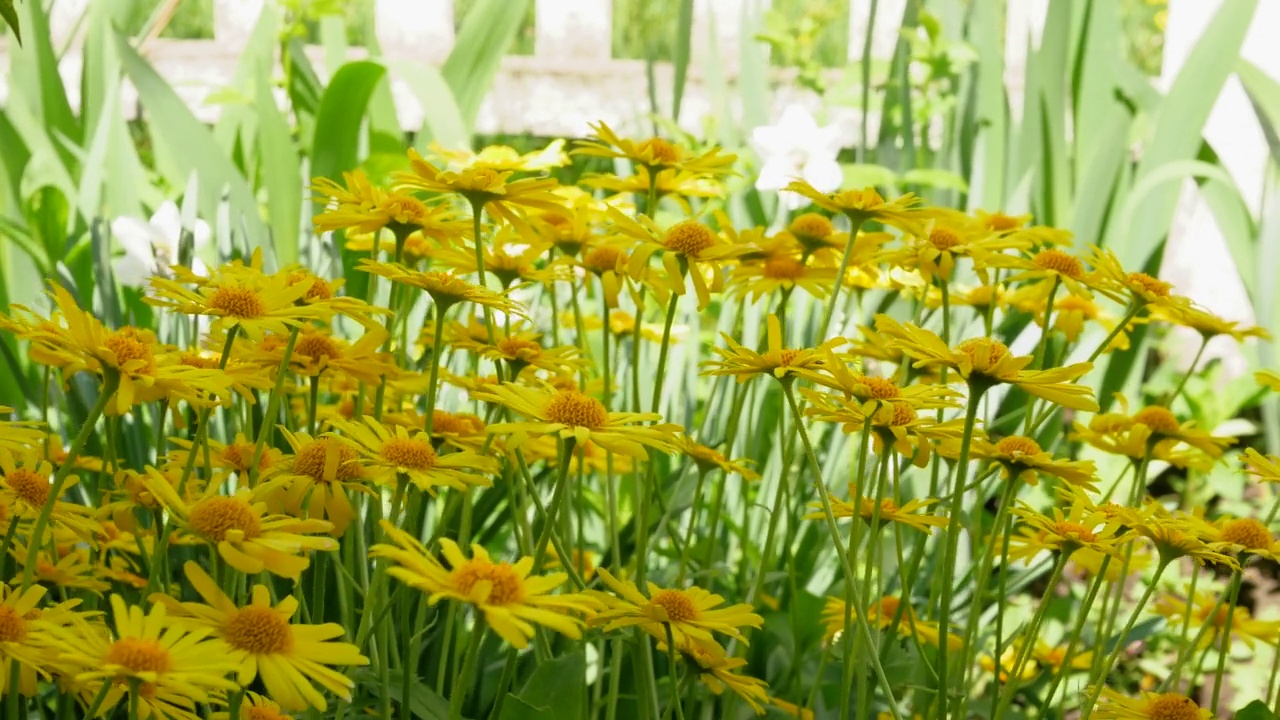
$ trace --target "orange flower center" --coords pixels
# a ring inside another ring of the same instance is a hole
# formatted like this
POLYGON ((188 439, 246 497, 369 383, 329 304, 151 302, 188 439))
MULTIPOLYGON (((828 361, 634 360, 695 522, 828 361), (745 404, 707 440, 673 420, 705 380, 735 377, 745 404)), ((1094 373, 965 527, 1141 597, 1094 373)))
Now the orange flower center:
POLYGON ((898 400, 892 402, 892 407, 893 413, 888 426, 895 427, 906 426, 918 418, 917 412, 911 404, 905 401, 898 400))
POLYGON ((27 621, 12 608, 5 605, 0 605, 0 642, 23 642, 27 635, 27 621))
POLYGON ((235 612, 224 628, 224 638, 234 648, 258 655, 287 653, 293 648, 293 635, 287 619, 279 612, 267 607, 257 606, 249 606, 235 612))
POLYGON ((125 637, 112 643, 104 659, 106 664, 121 666, 133 674, 146 672, 157 673, 167 672, 172 664, 170 653, 155 640, 125 637))
POLYGON ((437 456, 429 441, 424 436, 419 438, 402 438, 398 437, 390 439, 381 446, 381 454, 384 459, 398 466, 418 470, 428 470, 435 466, 437 461, 437 456))
POLYGON ((515 359, 528 361, 542 353, 542 346, 536 342, 520 338, 504 338, 497 341, 496 347, 503 356, 509 359, 515 359))
POLYGON ((153 353, 150 345, 139 340, 136 332, 128 328, 112 333, 104 339, 103 345, 116 356, 116 367, 122 367, 131 362, 142 363, 133 372, 148 373, 154 372, 155 364, 153 353))
POLYGON ((282 714, 275 709, 271 707, 263 705, 256 705, 254 706, 246 706, 241 708, 241 717, 245 720, 292 720, 287 716, 282 714))
MULTIPOLYGON (((247 472, 255 452, 255 445, 246 442, 244 443, 233 443, 226 446, 219 457, 225 465, 239 472, 247 472)), ((265 470, 272 465, 270 454, 264 452, 258 462, 258 470, 265 470)))
POLYGON ((1151 698, 1148 702, 1145 715, 1151 720, 1200 720, 1200 709, 1196 703, 1188 697, 1175 693, 1164 693, 1151 698))
POLYGON ((779 366, 791 365, 800 355, 801 351, 799 349, 783 348, 779 354, 779 366))
POLYGON ((222 542, 230 531, 240 531, 245 539, 257 537, 261 531, 259 518, 248 503, 238 498, 230 497, 212 496, 198 503, 192 509, 188 520, 193 529, 213 541, 222 542))
POLYGON ((1165 297, 1169 296, 1173 286, 1169 283, 1160 280, 1142 272, 1135 272, 1127 274, 1127 279, 1130 285, 1140 289, 1148 293, 1157 297, 1165 297))
POLYGON ((864 392, 867 399, 894 399, 900 397, 900 388, 891 380, 886 378, 864 376, 858 379, 858 387, 865 388, 864 392))
POLYGON ((310 333, 298 339, 294 350, 295 354, 318 360, 322 358, 340 358, 342 354, 341 346, 331 337, 318 333, 310 333))
POLYGON ((762 274, 766 278, 777 280, 795 280, 802 277, 805 272, 805 266, 799 261, 788 256, 774 256, 765 261, 762 274))
POLYGON ((1085 543, 1094 542, 1097 538, 1096 534, 1089 528, 1079 523, 1063 520, 1056 522, 1053 527, 1054 533, 1069 540, 1085 543))
POLYGON ((714 246, 716 242, 716 237, 710 228, 696 221, 688 220, 673 225, 666 233, 663 240, 664 247, 679 254, 696 258, 701 252, 714 246))
POLYGON ((1260 521, 1250 518, 1242 518, 1229 521, 1223 527, 1221 537, 1223 541, 1239 545, 1248 550, 1266 550, 1271 548, 1274 543, 1271 533, 1260 521))
POLYGON ((900 598, 886 596, 878 600, 876 606, 870 610, 875 613, 876 619, 887 624, 892 621, 893 617, 897 614, 900 603, 900 598))
POLYGON ((697 619, 699 615, 697 607, 687 595, 679 590, 666 589, 658 592, 650 599, 651 604, 663 608, 670 622, 689 622, 697 619))
POLYGON ((997 232, 1002 232, 1019 228, 1023 222, 1018 218, 1009 216, 1002 213, 995 213, 986 217, 987 228, 997 232))
POLYGON ((962 238, 955 231, 948 228, 939 227, 932 230, 928 236, 928 240, 938 251, 946 251, 962 243, 962 238))
POLYGON ((434 434, 454 434, 461 435, 476 434, 482 432, 484 428, 483 421, 477 416, 466 414, 457 414, 441 410, 434 410, 433 415, 432 429, 434 434))
POLYGON ((293 473, 311 478, 314 482, 336 481, 341 482, 360 477, 361 471, 355 450, 336 438, 321 438, 302 447, 294 457, 291 468, 293 473), (326 476, 326 466, 331 453, 336 457, 336 465, 332 477, 326 476))
POLYGON ((1133 420, 1150 428, 1155 433, 1169 434, 1176 432, 1179 428, 1179 423, 1175 415, 1166 408, 1155 406, 1150 406, 1141 410, 1133 416, 1133 420))
POLYGON ((1002 439, 996 443, 996 450, 1000 455, 1011 458, 1016 458, 1026 455, 1032 455, 1040 453, 1042 450, 1038 443, 1030 438, 1019 436, 1009 436, 1002 439))
POLYGON ((51 488, 49 478, 28 468, 16 468, 5 476, 5 483, 16 496, 28 504, 35 507, 42 507, 47 503, 51 488))
POLYGON ((612 246, 601 246, 589 250, 583 258, 583 265, 592 272, 598 274, 614 271, 624 256, 621 250, 612 246))
POLYGON ((967 356, 975 372, 983 372, 989 370, 1009 354, 1008 347, 1002 342, 989 338, 973 338, 962 342, 955 347, 955 351, 967 356))
POLYGON ((1048 249, 1038 252, 1033 259, 1033 263, 1042 269, 1055 271, 1061 275, 1078 280, 1084 276, 1084 267, 1080 260, 1074 256, 1056 249, 1048 249))
POLYGON ((601 429, 608 421, 608 411, 601 402, 576 390, 563 390, 557 392, 548 404, 544 413, 548 421, 574 427, 582 427, 592 430, 601 429))
POLYGON ((415 198, 403 195, 389 195, 384 203, 383 208, 395 223, 403 224, 421 225, 426 215, 425 206, 415 198))
POLYGON ((640 143, 637 147, 637 154, 641 156, 648 156, 653 158, 654 164, 669 164, 677 162, 680 157, 680 151, 675 145, 662 138, 654 137, 640 143))
POLYGON ((497 564, 471 559, 453 570, 453 582, 459 592, 479 602, 490 605, 505 605, 519 603, 524 597, 522 580, 511 565, 505 562, 497 564))
POLYGON ((788 226, 788 230, 801 241, 824 241, 834 233, 834 226, 828 218, 818 213, 805 213, 796 217, 788 226))
POLYGON ((253 319, 261 317, 266 314, 267 310, 265 304, 259 294, 252 288, 236 286, 223 286, 218 288, 208 301, 210 307, 218 311, 223 315, 240 319, 253 319))
POLYGON ((327 300, 333 298, 333 291, 329 284, 323 279, 316 277, 305 271, 298 270, 291 273, 289 277, 289 284, 293 285, 301 282, 308 281, 311 283, 305 296, 306 300, 327 300))

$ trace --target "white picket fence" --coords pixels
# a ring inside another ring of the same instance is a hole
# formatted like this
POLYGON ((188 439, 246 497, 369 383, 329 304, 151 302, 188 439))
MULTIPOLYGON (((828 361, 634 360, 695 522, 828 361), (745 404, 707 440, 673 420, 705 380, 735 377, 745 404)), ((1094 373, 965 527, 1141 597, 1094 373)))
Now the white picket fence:
MULTIPOLYGON (((643 60, 614 58, 611 45, 613 0, 535 0, 535 39, 533 55, 507 56, 477 119, 476 130, 483 133, 530 133, 547 137, 584 133, 588 122, 600 119, 626 126, 649 111, 646 75, 643 60)), ((217 119, 221 106, 207 101, 213 93, 232 85, 236 63, 261 12, 274 10, 271 0, 213 0, 214 40, 149 39, 141 46, 144 53, 202 120, 217 119)), ((375 0, 375 32, 393 77, 393 91, 403 128, 415 131, 423 125, 421 101, 397 75, 397 62, 416 61, 441 65, 456 41, 454 0, 375 0)), ((770 0, 695 0, 692 58, 680 122, 695 131, 718 109, 707 86, 707 69, 714 62, 731 84, 736 78, 742 43, 750 43, 758 21, 770 0)), ((1048 0, 1018 0, 1009 4, 1006 81, 1015 97, 1021 94, 1021 71, 1029 42, 1037 42, 1048 0)), ((56 47, 69 46, 62 68, 70 93, 77 93, 80 57, 73 33, 91 0, 53 0, 50 16, 56 47)), ((885 59, 892 56, 906 0, 878 0, 873 26, 872 58, 885 59)), ((871 9, 871 0, 850 0, 849 61, 861 60, 871 9)), ((771 100, 774 111, 794 101, 818 106, 818 100, 792 87, 780 71, 771 100)), ((660 107, 670 103, 673 70, 666 62, 655 70, 660 107)), ((836 121, 858 127, 857 110, 828 108, 836 121)), ((321 72, 326 72, 322 49, 313 46, 310 53, 321 72)), ((135 95, 127 91, 124 106, 137 112, 135 95)), ((349 58, 364 57, 364 48, 352 48, 349 58)), ((0 100, 7 94, 0 76, 0 100)), ((0 44, 0 63, 7 66, 0 44)))

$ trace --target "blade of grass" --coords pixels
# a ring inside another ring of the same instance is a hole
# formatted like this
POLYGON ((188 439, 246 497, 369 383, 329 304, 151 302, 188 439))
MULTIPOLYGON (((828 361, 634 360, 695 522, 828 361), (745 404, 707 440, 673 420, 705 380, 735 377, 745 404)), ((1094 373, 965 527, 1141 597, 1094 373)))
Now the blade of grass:
MULTIPOLYGON (((683 96, 687 79, 688 67, 691 61, 693 14, 693 0, 680 0, 678 12, 676 43, 674 51, 673 66, 674 77, 673 82, 672 111, 672 119, 679 122, 683 96)), ((714 33, 715 22, 708 23, 709 31, 714 33)))
POLYGON ((474 126, 481 102, 490 88, 499 68, 501 60, 513 41, 528 11, 530 0, 478 0, 467 14, 458 33, 456 44, 443 66, 443 75, 453 91, 463 118, 469 128, 474 126))

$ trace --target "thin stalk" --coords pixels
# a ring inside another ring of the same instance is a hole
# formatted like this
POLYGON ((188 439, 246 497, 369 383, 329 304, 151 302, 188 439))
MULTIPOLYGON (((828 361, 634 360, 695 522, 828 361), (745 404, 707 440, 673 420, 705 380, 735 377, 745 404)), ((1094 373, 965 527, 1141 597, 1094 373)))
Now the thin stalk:
MULTIPOLYGON (((1057 585, 1060 580, 1069 555, 1065 552, 1060 552, 1036 611, 1027 629, 1025 637, 1016 660, 1001 694, 995 720, 1000 720, 1010 706, 1018 687, 1022 670, 1032 653, 1039 637, 1040 628, 1057 585)), ((995 661, 999 665, 999 657, 995 661)))
MULTIPOLYGON (((546 512, 543 525, 534 548, 533 567, 536 571, 541 571, 547 552, 547 547, 551 540, 557 519, 561 513, 568 493, 569 474, 575 438, 565 438, 560 441, 558 475, 551 503, 546 512)), ((566 557, 562 559, 566 566, 574 565, 570 557, 566 557)))
POLYGON ((276 425, 276 421, 283 395, 283 387, 289 370, 289 366, 299 333, 299 327, 294 327, 291 331, 285 348, 274 386, 269 398, 266 410, 263 416, 263 422, 256 440, 253 460, 250 466, 253 478, 256 479, 257 472, 265 447, 269 444, 276 425))
MULTIPOLYGON (((1045 696, 1044 707, 1053 707, 1052 702, 1057 689, 1070 671, 1072 662, 1075 658, 1089 613, 1099 591, 1105 580, 1106 569, 1112 558, 1105 554, 1096 576, 1087 593, 1082 605, 1078 610, 1079 615, 1070 635, 1067 649, 1062 662, 1061 669, 1055 676, 1045 696)), ((998 648, 996 657, 1000 657, 998 648)))
POLYGON ((815 345, 820 344, 826 337, 833 317, 841 287, 843 286, 853 249, 859 230, 868 217, 859 211, 846 211, 846 216, 851 220, 851 227, 833 288, 826 305, 815 345))
POLYGON ((1234 571, 1229 591, 1229 599, 1224 626, 1222 646, 1219 653, 1210 705, 1211 712, 1217 717, 1223 679, 1225 675, 1225 668, 1226 660, 1230 652, 1232 634, 1231 630, 1234 612, 1237 606, 1243 575, 1243 558, 1242 567, 1234 571))
POLYGON ((1190 377, 1193 375, 1210 339, 1209 335, 1202 335, 1202 341, 1190 365, 1178 384, 1170 395, 1169 404, 1181 393, 1190 377))
POLYGON ((670 299, 665 320, 656 373, 654 380, 654 390, 651 405, 651 412, 659 413, 660 409, 670 342, 670 338, 678 303, 679 295, 672 292, 670 299))
POLYGON ((666 632, 669 663, 669 678, 671 686, 671 696, 667 711, 664 714, 664 718, 668 717, 674 707, 677 720, 684 720, 678 680, 678 668, 677 653, 670 623, 663 623, 666 632))
POLYGON ((1141 310, 1144 304, 1135 302, 1130 305, 1121 321, 1117 324, 1102 342, 1091 354, 1087 361, 1091 363, 1097 359, 1117 336, 1126 329, 1129 324, 1137 315, 1141 310))
POLYGON ((436 404, 439 381, 439 372, 441 355, 443 350, 443 329, 445 312, 447 308, 439 303, 434 303, 435 319, 433 335, 433 344, 425 418, 425 432, 429 438, 433 431, 433 418, 436 404))
POLYGON ((463 708, 471 687, 471 679, 475 672, 480 648, 486 629, 482 616, 477 613, 468 644, 462 668, 454 683, 450 698, 449 715, 449 720, 461 720, 463 708))
MULTIPOLYGON (((1190 610, 1190 606, 1194 601, 1200 568, 1199 563, 1193 563, 1191 577, 1188 590, 1188 610, 1184 616, 1180 633, 1178 651, 1171 674, 1165 684, 1166 689, 1171 688, 1178 688, 1187 652, 1190 626, 1193 613, 1190 610)), ((1273 679, 1276 672, 1275 668, 1280 667, 1280 650, 1276 654, 1276 662, 1273 666, 1273 679)))

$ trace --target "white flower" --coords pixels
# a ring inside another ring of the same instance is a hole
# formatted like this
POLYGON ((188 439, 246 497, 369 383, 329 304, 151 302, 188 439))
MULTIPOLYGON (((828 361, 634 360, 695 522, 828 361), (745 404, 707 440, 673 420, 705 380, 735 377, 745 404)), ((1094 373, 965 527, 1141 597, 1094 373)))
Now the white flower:
MULTIPOLYGON (((794 179, 802 179, 821 192, 833 192, 840 187, 843 177, 842 169, 836 159, 842 145, 839 130, 835 125, 820 127, 811 113, 802 106, 794 104, 787 106, 776 125, 756 127, 752 133, 752 145, 764 161, 755 186, 760 191, 779 191, 794 179)), ((779 192, 779 199, 788 210, 796 210, 808 204, 808 200, 797 194, 789 192, 779 192)))
MULTIPOLYGON (((112 235, 126 253, 112 264, 115 275, 122 285, 141 288, 147 286, 150 277, 154 275, 169 275, 169 267, 179 262, 179 244, 182 230, 180 212, 175 202, 166 201, 158 208, 148 222, 136 217, 119 217, 112 221, 111 228, 112 235)), ((210 229, 206 222, 197 219, 193 230, 194 247, 198 250, 210 242, 210 229)), ((193 257, 193 270, 200 275, 207 274, 207 268, 199 259, 193 257)))

